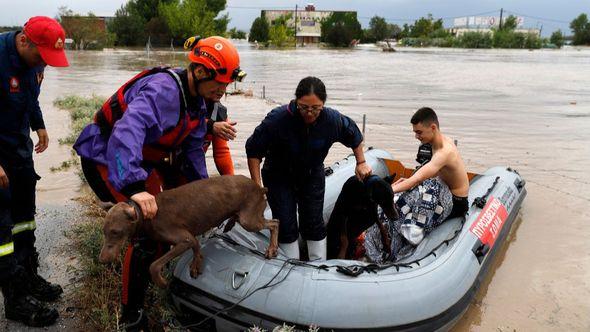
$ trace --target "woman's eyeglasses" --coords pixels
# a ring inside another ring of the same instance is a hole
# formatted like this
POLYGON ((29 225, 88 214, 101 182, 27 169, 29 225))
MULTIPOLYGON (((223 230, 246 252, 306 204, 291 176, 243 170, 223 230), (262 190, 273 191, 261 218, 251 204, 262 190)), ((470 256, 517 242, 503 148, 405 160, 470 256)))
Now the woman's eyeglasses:
POLYGON ((312 106, 306 105, 304 105, 297 103, 297 107, 299 111, 306 112, 315 113, 319 113, 323 108, 323 106, 317 105, 312 106))

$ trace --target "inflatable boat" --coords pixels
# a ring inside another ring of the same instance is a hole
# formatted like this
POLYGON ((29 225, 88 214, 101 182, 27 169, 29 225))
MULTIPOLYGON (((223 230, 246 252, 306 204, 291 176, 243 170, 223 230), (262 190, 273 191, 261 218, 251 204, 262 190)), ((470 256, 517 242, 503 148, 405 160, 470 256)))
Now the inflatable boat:
MULTIPOLYGON (((500 249, 516 219, 520 207, 526 195, 525 182, 515 170, 505 167, 494 167, 481 174, 470 174, 469 211, 465 218, 450 219, 427 235, 408 258, 386 265, 379 265, 349 260, 330 260, 318 262, 305 262, 287 259, 280 251, 276 259, 265 259, 263 254, 268 244, 269 232, 249 233, 237 225, 229 232, 223 233, 221 228, 202 238, 203 273, 196 278, 190 277, 189 266, 193 251, 187 251, 176 263, 170 288, 171 301, 184 327, 196 330, 217 331, 243 331, 255 326, 269 331, 284 324, 306 331, 312 326, 325 330, 348 331, 384 331, 447 330, 459 319, 468 307, 486 275, 495 255, 500 249)), ((354 157, 350 156, 327 168, 324 220, 328 220, 344 182, 354 173, 355 164, 354 157)), ((404 166, 384 150, 370 149, 365 155, 374 173, 381 176, 392 175, 408 177, 414 170, 404 166)))

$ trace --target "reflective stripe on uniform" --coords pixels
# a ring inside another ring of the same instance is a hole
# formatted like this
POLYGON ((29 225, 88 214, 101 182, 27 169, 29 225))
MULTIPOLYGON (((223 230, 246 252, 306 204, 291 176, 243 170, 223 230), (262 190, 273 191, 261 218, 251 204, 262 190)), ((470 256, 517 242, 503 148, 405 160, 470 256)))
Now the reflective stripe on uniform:
POLYGON ((27 221, 15 224, 12 229, 12 234, 14 235, 24 231, 31 231, 36 229, 36 224, 35 220, 30 220, 32 221, 27 221))
POLYGON ((13 253, 14 251, 14 246, 13 242, 8 243, 3 245, 0 245, 0 257, 2 257, 13 253))

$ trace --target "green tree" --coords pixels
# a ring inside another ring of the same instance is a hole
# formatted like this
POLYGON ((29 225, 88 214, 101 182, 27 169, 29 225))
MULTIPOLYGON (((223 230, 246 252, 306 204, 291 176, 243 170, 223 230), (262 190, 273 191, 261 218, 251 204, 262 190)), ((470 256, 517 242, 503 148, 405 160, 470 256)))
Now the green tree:
POLYGON ((414 25, 410 27, 411 31, 410 36, 416 38, 423 37, 427 37, 430 33, 434 31, 434 20, 431 13, 426 17, 422 17, 414 22, 414 25))
POLYGON ((394 38, 397 39, 401 38, 402 32, 402 30, 398 25, 394 24, 389 24, 389 28, 390 38, 394 38))
POLYGON ((563 34, 561 30, 558 30, 553 32, 550 38, 550 42, 560 48, 564 45, 564 38, 563 34))
POLYGON ((246 39, 246 32, 239 30, 235 27, 228 31, 229 37, 233 39, 246 39))
POLYGON ((114 36, 108 34, 103 25, 104 23, 91 12, 85 16, 75 13, 66 7, 60 7, 57 19, 60 23, 66 32, 66 35, 74 41, 74 48, 82 50, 87 49, 101 49, 105 46, 109 46, 114 41, 114 36))
POLYGON ((377 40, 375 41, 381 41, 391 37, 391 31, 389 26, 384 18, 379 16, 375 16, 371 18, 369 24, 370 28, 370 32, 371 36, 377 40))
MULTIPOLYGON (((175 39, 182 40, 194 35, 207 36, 225 34, 225 30, 229 21, 227 14, 216 20, 219 11, 213 10, 208 6, 212 0, 175 0, 168 3, 160 3, 158 8, 160 16, 166 21, 172 35, 175 39)), ((225 1, 222 1, 224 6, 213 6, 212 8, 218 9, 222 7, 225 8, 225 1)))
POLYGON ((273 45, 277 47, 283 47, 289 44, 294 44, 294 30, 288 27, 287 22, 292 17, 290 14, 285 16, 281 16, 275 20, 269 30, 269 42, 273 45))
POLYGON ((115 17, 108 26, 109 31, 110 31, 116 35, 116 44, 118 45, 133 46, 145 44, 146 37, 145 26, 146 22, 134 9, 131 1, 126 4, 121 6, 115 13, 115 17))
POLYGON ((518 22, 517 16, 511 15, 505 19, 502 25, 502 29, 500 30, 507 31, 513 31, 517 28, 518 22))
POLYGON ((581 14, 570 23, 570 27, 573 33, 573 45, 581 45, 590 44, 590 23, 586 14, 581 14))
POLYGON ((335 12, 326 19, 322 21, 321 28, 322 41, 337 47, 349 47, 352 41, 361 37, 362 33, 361 25, 358 21, 356 13, 352 12, 335 12))
POLYGON ((250 30, 249 39, 250 42, 255 42, 255 41, 263 43, 267 42, 269 38, 269 28, 270 30, 269 24, 265 17, 260 17, 256 18, 253 22, 250 30))

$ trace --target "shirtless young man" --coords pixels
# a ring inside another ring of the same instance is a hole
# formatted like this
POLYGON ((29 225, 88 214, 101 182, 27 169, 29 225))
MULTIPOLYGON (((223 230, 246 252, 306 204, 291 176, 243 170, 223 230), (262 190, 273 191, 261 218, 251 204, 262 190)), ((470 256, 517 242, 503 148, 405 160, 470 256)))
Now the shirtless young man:
POLYGON ((416 112, 411 119, 411 121, 416 138, 423 144, 431 143, 433 154, 431 161, 427 163, 409 178, 401 178, 392 185, 394 192, 402 192, 410 189, 423 182, 424 180, 438 176, 449 188, 453 196, 453 208, 448 218, 462 216, 466 213, 468 208, 467 199, 469 187, 469 182, 463 161, 453 141, 441 133, 438 118, 435 112, 431 108, 423 107, 416 112))
POLYGON ((463 217, 468 209, 467 199, 469 187, 469 182, 463 161, 453 141, 441 133, 436 113, 430 108, 425 107, 418 110, 411 119, 415 136, 422 144, 431 143, 433 154, 431 160, 425 164, 409 178, 401 178, 392 185, 394 193, 401 193, 396 203, 401 217, 397 220, 381 220, 386 224, 391 240, 391 248, 382 248, 380 241, 381 235, 375 227, 369 229, 365 237, 366 256, 374 263, 383 263, 387 260, 395 261, 403 257, 407 243, 416 246, 421 242, 426 234, 450 218, 463 217))

